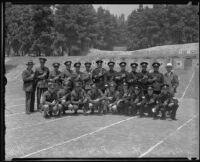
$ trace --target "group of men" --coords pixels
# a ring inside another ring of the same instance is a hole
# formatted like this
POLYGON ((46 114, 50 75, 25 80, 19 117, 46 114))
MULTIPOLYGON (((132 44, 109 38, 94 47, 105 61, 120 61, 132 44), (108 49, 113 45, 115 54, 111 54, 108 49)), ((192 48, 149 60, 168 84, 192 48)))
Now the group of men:
POLYGON ((160 63, 156 62, 152 64, 153 70, 150 74, 147 69, 149 63, 145 62, 140 62, 141 71, 137 73, 138 63, 131 63, 131 72, 126 71, 127 62, 120 62, 120 71, 114 71, 115 62, 111 61, 108 62, 109 71, 102 67, 103 60, 96 60, 97 67, 93 70, 91 68, 91 62, 85 62, 85 72, 80 71, 81 65, 80 61, 75 63, 74 64, 75 71, 71 69, 72 62, 69 60, 63 64, 67 67, 61 72, 59 69, 61 63, 53 63, 53 70, 50 72, 48 67, 45 66, 46 58, 39 58, 41 66, 36 68, 35 73, 32 69, 34 64, 32 60, 27 63, 27 69, 23 71, 22 76, 24 84, 24 89, 26 96, 26 113, 29 114, 34 111, 35 91, 37 95, 37 110, 43 112, 43 117, 55 116, 59 116, 66 113, 66 110, 73 110, 75 114, 79 109, 83 110, 84 114, 92 114, 97 110, 99 114, 109 112, 127 115, 139 115, 139 117, 149 116, 156 120, 161 113, 161 119, 166 119, 166 115, 169 115, 171 119, 176 120, 176 112, 178 108, 178 100, 174 97, 177 88, 179 84, 178 77, 173 71, 172 63, 168 63, 166 66, 167 73, 163 74, 159 71, 160 63))

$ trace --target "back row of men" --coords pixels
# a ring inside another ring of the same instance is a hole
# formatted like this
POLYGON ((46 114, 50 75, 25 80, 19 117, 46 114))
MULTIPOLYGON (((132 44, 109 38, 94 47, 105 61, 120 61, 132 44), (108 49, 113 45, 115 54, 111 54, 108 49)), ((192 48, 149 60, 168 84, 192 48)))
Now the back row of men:
POLYGON ((79 62, 74 63, 75 71, 71 70, 72 61, 67 61, 64 63, 66 67, 62 72, 59 69, 60 63, 53 63, 54 70, 50 72, 48 67, 45 66, 46 58, 39 58, 40 62, 40 67, 36 68, 34 73, 32 69, 34 64, 31 60, 27 64, 27 69, 23 71, 22 76, 24 83, 24 90, 26 93, 26 112, 29 113, 35 110, 34 109, 35 92, 37 89, 37 109, 40 110, 41 100, 41 96, 48 88, 48 82, 55 83, 55 91, 59 92, 62 88, 63 90, 66 84, 68 89, 71 93, 75 89, 75 83, 79 83, 83 90, 87 93, 92 89, 93 85, 103 93, 106 93, 107 86, 111 88, 114 83, 115 87, 114 90, 120 93, 124 91, 123 85, 126 84, 130 91, 134 91, 135 87, 138 87, 141 91, 143 95, 147 95, 147 91, 148 87, 152 87, 153 94, 158 95, 160 94, 163 85, 167 84, 169 94, 173 97, 179 84, 178 77, 172 70, 172 64, 168 63, 166 67, 167 72, 163 75, 159 70, 160 63, 156 62, 152 63, 153 72, 149 73, 147 70, 148 63, 143 61, 140 65, 142 68, 141 72, 137 72, 138 63, 131 63, 130 65, 133 71, 129 72, 126 71, 127 62, 120 62, 120 71, 118 72, 114 70, 115 63, 111 61, 108 63, 109 69, 108 71, 102 67, 103 60, 96 60, 97 66, 93 71, 91 68, 91 62, 85 62, 85 71, 83 72, 80 71, 81 63, 79 62))

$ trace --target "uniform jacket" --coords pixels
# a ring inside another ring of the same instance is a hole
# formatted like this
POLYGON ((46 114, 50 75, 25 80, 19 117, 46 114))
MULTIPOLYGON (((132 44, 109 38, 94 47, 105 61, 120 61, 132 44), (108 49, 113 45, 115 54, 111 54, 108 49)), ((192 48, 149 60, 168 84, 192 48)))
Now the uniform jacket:
POLYGON ((73 101, 77 101, 82 100, 83 101, 86 97, 85 91, 82 89, 81 90, 77 92, 74 90, 71 92, 71 99, 72 103, 73 101))
POLYGON ((152 94, 151 96, 148 94, 146 94, 144 99, 144 103, 147 104, 155 105, 156 104, 157 96, 156 94, 152 94))
POLYGON ((129 73, 126 71, 121 71, 119 72, 118 72, 116 77, 115 80, 116 78, 116 82, 119 86, 120 85, 124 82, 127 82, 128 81, 129 73))
POLYGON ((36 68, 35 73, 35 77, 37 80, 37 87, 40 88, 47 88, 48 87, 47 82, 47 80, 49 76, 49 68, 45 67, 42 69, 41 67, 37 67, 39 68, 36 68), (46 73, 44 77, 40 78, 39 77, 44 74, 45 73, 46 73))
POLYGON ((60 99, 64 97, 66 101, 70 100, 71 94, 71 92, 64 90, 66 89, 61 89, 57 92, 57 96, 59 100, 60 99))
POLYGON ((74 76, 73 75, 73 70, 70 69, 70 70, 65 69, 63 70, 61 75, 63 79, 70 77, 74 76))
POLYGON ((111 92, 110 90, 106 90, 104 94, 106 97, 112 97, 112 100, 108 100, 111 102, 109 103, 113 103, 119 100, 120 98, 120 92, 118 91, 111 92))
POLYGON ((164 83, 169 85, 170 93, 172 91, 176 92, 176 88, 178 87, 179 83, 178 77, 175 73, 171 72, 169 73, 165 73, 164 76, 164 83))
POLYGON ((93 82, 96 83, 97 87, 101 89, 105 88, 104 87, 105 81, 106 81, 106 77, 105 72, 106 74, 106 69, 102 68, 95 68, 92 72, 92 74, 93 82))
POLYGON ((58 77, 61 77, 61 71, 57 70, 59 71, 57 71, 54 70, 50 72, 49 79, 51 79, 57 83, 60 83, 61 82, 61 78, 58 77))
POLYGON ((30 79, 30 76, 35 73, 31 70, 30 72, 27 68, 26 71, 25 69, 22 73, 23 85, 23 90, 27 92, 30 92, 34 90, 33 87, 34 81, 31 77, 30 79))
POLYGON ((138 82, 138 78, 139 76, 137 72, 133 71, 132 70, 129 74, 128 79, 128 83, 131 85, 139 83, 138 82))
POLYGON ((164 77, 162 73, 158 72, 153 72, 149 74, 149 78, 148 81, 151 85, 152 84, 153 87, 155 91, 160 91, 161 89, 162 84, 163 86, 164 81, 164 77), (154 81, 151 79, 156 78, 156 80, 154 81))
POLYGON ((148 80, 149 78, 149 72, 147 71, 142 71, 138 73, 138 82, 141 87, 146 90, 149 84, 148 80))
POLYGON ((169 103, 172 98, 172 97, 171 93, 167 92, 166 94, 162 93, 159 94, 157 100, 159 104, 163 104, 165 102, 169 103))
POLYGON ((93 89, 88 91, 88 96, 90 100, 94 100, 98 98, 101 98, 103 95, 102 91, 100 89, 96 88, 94 91, 93 89))
POLYGON ((115 77, 117 76, 117 71, 113 70, 112 71, 110 70, 106 72, 106 82, 110 82, 115 81, 115 77))
POLYGON ((44 92, 42 96, 43 100, 43 104, 48 104, 50 102, 51 103, 55 100, 57 100, 57 94, 58 93, 54 92, 53 93, 48 90, 44 92))
POLYGON ((140 93, 136 95, 134 92, 131 99, 133 101, 131 102, 138 103, 139 103, 145 100, 143 100, 144 98, 144 96, 142 92, 140 92, 140 93))
POLYGON ((86 69, 83 73, 83 81, 84 89, 88 90, 91 89, 90 84, 92 84, 93 83, 92 78, 92 69, 89 70, 91 71, 86 71, 86 69))

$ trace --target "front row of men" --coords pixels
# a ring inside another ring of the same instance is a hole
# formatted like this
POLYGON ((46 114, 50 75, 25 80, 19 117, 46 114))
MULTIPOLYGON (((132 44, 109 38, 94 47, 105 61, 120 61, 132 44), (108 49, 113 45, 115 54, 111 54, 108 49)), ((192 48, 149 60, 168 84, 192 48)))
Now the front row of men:
POLYGON ((23 71, 22 76, 24 83, 24 89, 26 96, 26 112, 29 113, 34 111, 35 90, 37 90, 37 109, 39 110, 43 109, 44 115, 45 117, 51 115, 58 115, 65 112, 66 109, 73 109, 76 114, 78 109, 82 108, 86 114, 90 110, 92 114, 96 108, 100 112, 98 113, 112 111, 113 113, 117 112, 121 114, 133 115, 138 113, 142 117, 146 111, 150 117, 151 116, 156 117, 159 111, 162 112, 162 118, 165 119, 165 111, 171 112, 171 118, 175 120, 176 111, 178 107, 178 101, 173 98, 175 92, 178 85, 178 77, 172 71, 172 65, 166 66, 167 71, 164 75, 158 71, 160 64, 156 62, 152 64, 154 72, 150 73, 146 70, 148 63, 144 62, 140 64, 142 68, 141 72, 136 72, 138 64, 134 63, 131 64, 132 70, 130 73, 126 71, 126 63, 121 61, 120 66, 121 70, 117 73, 114 69, 114 62, 111 61, 108 63, 109 69, 108 71, 102 68, 102 60, 96 60, 97 66, 93 71, 91 68, 91 63, 87 62, 85 64, 86 71, 81 73, 80 69, 81 63, 74 63, 75 71, 71 71, 71 61, 67 61, 64 63, 66 67, 62 73, 59 70, 60 63, 53 63, 54 70, 50 72, 48 68, 45 66, 46 58, 40 58, 40 67, 36 68, 34 73, 32 69, 34 64, 31 60, 27 64, 27 69, 23 71))

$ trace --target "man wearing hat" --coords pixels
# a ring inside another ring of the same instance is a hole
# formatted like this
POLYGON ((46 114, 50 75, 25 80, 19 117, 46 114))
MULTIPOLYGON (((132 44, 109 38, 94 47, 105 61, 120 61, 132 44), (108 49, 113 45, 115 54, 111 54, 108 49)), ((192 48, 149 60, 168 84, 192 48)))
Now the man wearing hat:
POLYGON ((130 88, 129 90, 128 83, 124 82, 122 84, 122 88, 120 92, 120 98, 121 98, 118 102, 118 111, 121 115, 122 114, 128 115, 129 111, 130 108, 131 110, 131 105, 132 91, 130 88))
POLYGON ((152 111, 156 106, 157 95, 152 92, 154 92, 153 88, 154 87, 150 85, 150 87, 149 85, 147 89, 147 93, 144 97, 144 106, 141 107, 141 114, 144 114, 144 112, 147 112, 149 117, 152 117, 153 115, 152 111))
POLYGON ((116 78, 117 73, 114 69, 115 62, 111 61, 108 62, 109 69, 106 73, 105 76, 106 74, 106 83, 109 83, 115 81, 115 76, 116 78))
POLYGON ((88 90, 91 89, 90 85, 91 85, 93 81, 92 80, 92 75, 91 62, 85 62, 84 66, 85 64, 85 71, 83 73, 83 85, 84 89, 86 92, 86 94, 88 90))
POLYGON ((103 93, 105 89, 104 85, 105 85, 106 77, 105 73, 106 75, 106 68, 105 70, 102 66, 103 61, 102 60, 98 60, 96 61, 97 65, 97 68, 94 69, 92 73, 93 82, 96 84, 97 88, 101 89, 102 91, 103 93))
POLYGON ((66 67, 62 72, 61 76, 62 74, 62 79, 64 80, 68 78, 73 76, 73 70, 71 70, 71 67, 72 61, 65 61, 64 64, 66 67))
POLYGON ((164 83, 164 78, 163 74, 159 72, 160 63, 156 62, 155 62, 152 64, 153 68, 153 72, 149 74, 149 78, 148 81, 150 84, 151 85, 152 85, 154 89, 154 93, 156 94, 160 94, 161 88, 161 87, 164 83))
POLYGON ((56 89, 59 90, 59 88, 60 88, 62 84, 61 75, 61 71, 59 69, 60 63, 54 63, 52 64, 54 68, 50 73, 49 78, 49 80, 56 83, 56 89))
POLYGON ((129 74, 128 78, 128 82, 130 86, 130 87, 134 87, 134 85, 138 84, 138 73, 136 71, 138 64, 136 63, 131 63, 130 65, 132 69, 132 70, 129 74))
POLYGON ((123 61, 119 63, 120 67, 120 71, 118 72, 116 77, 115 78, 117 84, 117 88, 120 92, 122 89, 122 85, 125 81, 127 84, 129 74, 126 70, 126 62, 123 62, 123 61))
POLYGON ((47 80, 49 76, 49 68, 45 66, 45 62, 48 60, 45 58, 39 58, 40 63, 40 67, 36 68, 35 75, 36 80, 37 78, 37 87, 36 85, 37 89, 37 109, 39 112, 40 108, 40 101, 42 93, 44 93, 48 88, 48 83, 47 83, 48 81, 47 80))
POLYGON ((167 72, 164 74, 164 83, 169 85, 169 89, 170 93, 174 96, 174 95, 176 92, 176 90, 179 84, 179 82, 177 74, 175 74, 172 70, 173 67, 171 63, 167 63, 166 68, 167 72))
POLYGON ((78 110, 78 109, 83 108, 84 112, 85 110, 84 111, 85 107, 85 106, 88 102, 88 99, 85 92, 82 88, 82 86, 81 82, 77 81, 76 83, 75 81, 75 87, 72 91, 71 94, 71 104, 69 104, 68 108, 75 111, 74 112, 76 115, 78 110))
POLYGON ((80 71, 81 63, 79 62, 75 62, 77 63, 74 63, 75 70, 73 74, 73 79, 76 83, 76 81, 80 81, 82 84, 83 80, 82 77, 83 79, 83 72, 80 71))
POLYGON ((133 89, 133 92, 131 100, 131 109, 129 109, 129 114, 134 115, 136 115, 139 110, 139 116, 141 117, 145 116, 144 115, 143 111, 141 111, 144 104, 144 95, 140 86, 139 85, 135 85, 133 89))
POLYGON ((62 107, 61 104, 57 104, 57 100, 58 98, 57 93, 55 87, 55 83, 53 82, 48 82, 48 90, 43 93, 41 99, 41 108, 43 111, 43 117, 46 118, 52 115, 59 115, 61 111, 62 107))
POLYGON ((138 73, 138 82, 139 84, 142 88, 144 94, 147 94, 147 88, 149 84, 148 82, 149 76, 149 72, 147 70, 148 63, 146 62, 141 62, 140 64, 142 68, 141 72, 138 73))
POLYGON ((23 85, 23 89, 25 92, 26 99, 25 102, 26 110, 26 114, 31 114, 29 113, 34 111, 35 94, 34 83, 34 79, 35 75, 32 69, 34 64, 32 60, 30 61, 25 65, 27 65, 27 69, 22 72, 23 85))

